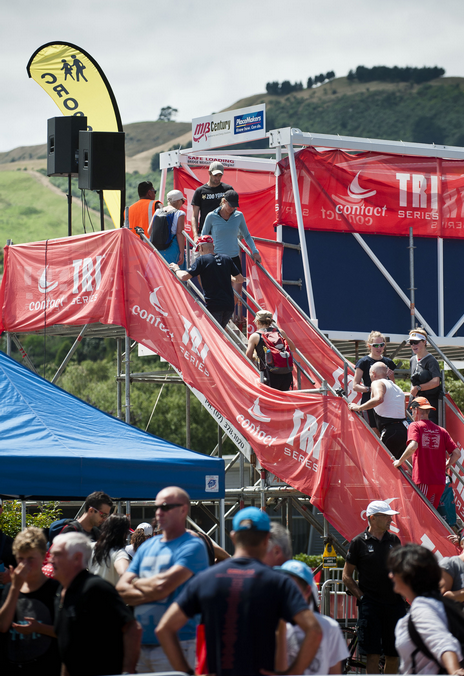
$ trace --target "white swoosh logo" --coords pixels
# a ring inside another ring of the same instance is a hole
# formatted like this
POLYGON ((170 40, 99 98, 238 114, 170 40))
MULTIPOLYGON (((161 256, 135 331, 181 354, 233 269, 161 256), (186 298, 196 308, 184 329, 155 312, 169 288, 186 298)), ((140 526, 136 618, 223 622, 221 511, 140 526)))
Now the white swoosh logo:
POLYGON ((154 289, 149 298, 152 305, 154 307, 163 315, 167 317, 168 313, 164 311, 157 297, 157 291, 161 288, 161 286, 154 289))
POLYGON ((264 422, 268 422, 272 419, 269 417, 267 417, 261 412, 259 404, 259 396, 255 401, 252 407, 249 408, 248 411, 252 417, 256 419, 257 420, 264 422))
POLYGON ((361 171, 359 171, 353 180, 349 187, 347 191, 348 192, 348 196, 354 199, 360 200, 365 198, 370 197, 376 194, 376 190, 370 191, 368 189, 364 189, 359 186, 358 178, 361 171))
POLYGON ((49 283, 47 280, 47 273, 48 265, 44 269, 42 274, 39 280, 38 285, 39 292, 44 293, 50 292, 56 288, 59 282, 53 282, 49 283))

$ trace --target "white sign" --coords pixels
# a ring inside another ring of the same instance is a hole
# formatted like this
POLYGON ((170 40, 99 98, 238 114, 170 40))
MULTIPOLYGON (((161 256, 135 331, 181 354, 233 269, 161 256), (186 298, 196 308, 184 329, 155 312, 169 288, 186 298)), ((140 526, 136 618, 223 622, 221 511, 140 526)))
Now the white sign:
POLYGON ((263 138, 266 136, 265 104, 258 105, 196 118, 192 120, 192 150, 200 150, 226 146, 263 138))

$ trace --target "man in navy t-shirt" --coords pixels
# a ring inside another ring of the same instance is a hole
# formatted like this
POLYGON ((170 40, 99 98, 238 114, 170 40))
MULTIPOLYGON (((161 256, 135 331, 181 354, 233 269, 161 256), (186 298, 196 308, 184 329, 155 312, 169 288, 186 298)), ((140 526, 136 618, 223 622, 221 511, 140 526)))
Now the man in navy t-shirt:
POLYGON ((200 255, 187 271, 182 271, 177 264, 171 262, 170 267, 181 281, 186 281, 196 276, 200 276, 205 298, 206 306, 208 310, 223 328, 227 325, 234 311, 234 296, 231 281, 243 283, 244 279, 234 262, 229 256, 214 253, 214 241, 210 235, 198 237, 195 249, 200 255))
POLYGON ((267 514, 254 507, 248 507, 238 512, 234 518, 231 538, 235 546, 234 557, 204 571, 192 579, 161 619, 156 630, 157 636, 174 669, 193 674, 191 667, 185 659, 176 639, 176 632, 192 617, 200 613, 205 627, 207 672, 222 676, 255 676, 263 671, 275 672, 275 634, 280 619, 295 623, 303 630, 304 638, 299 652, 289 671, 293 673, 301 674, 317 653, 322 634, 319 624, 307 605, 297 585, 290 579, 272 570, 262 562, 267 550, 270 526, 270 520, 267 514))

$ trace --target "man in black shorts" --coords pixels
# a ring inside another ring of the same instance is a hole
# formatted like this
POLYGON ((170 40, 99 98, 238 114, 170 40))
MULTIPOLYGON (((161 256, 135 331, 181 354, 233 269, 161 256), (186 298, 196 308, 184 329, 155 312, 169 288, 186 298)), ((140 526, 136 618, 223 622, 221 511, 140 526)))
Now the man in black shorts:
POLYGON ((297 586, 291 579, 272 570, 262 562, 268 546, 270 523, 268 515, 255 507, 248 507, 238 512, 234 517, 231 538, 235 546, 235 552, 233 557, 201 572, 193 578, 157 624, 156 634, 174 669, 193 674, 191 667, 187 663, 176 639, 176 631, 186 623, 188 618, 200 613, 205 626, 207 673, 219 676, 241 676, 248 674, 275 673, 276 630, 280 619, 295 623, 303 630, 305 636, 299 652, 288 673, 302 674, 317 652, 322 636, 321 629, 313 613, 308 608, 297 586))
POLYGON ((224 329, 233 315, 234 307, 234 296, 232 288, 232 281, 242 283, 244 279, 232 259, 228 256, 214 253, 214 241, 210 235, 199 237, 195 248, 200 254, 187 271, 182 271, 177 264, 171 262, 170 267, 181 281, 187 281, 193 277, 201 275, 203 289, 207 309, 224 329))
POLYGON ((343 572, 343 582, 347 588, 358 600, 358 637, 361 651, 367 655, 366 673, 379 673, 379 661, 381 654, 385 655, 385 674, 398 674, 398 655, 395 648, 395 627, 398 620, 406 614, 405 604, 400 595, 394 593, 386 563, 389 554, 392 548, 401 544, 397 536, 389 532, 392 516, 400 513, 391 509, 389 503, 382 501, 374 501, 369 504, 366 511, 368 526, 366 530, 351 541, 343 572), (355 568, 359 574, 359 584, 352 578, 355 568))
POLYGON ((232 190, 232 186, 222 183, 224 168, 222 164, 216 161, 211 163, 209 167, 209 181, 195 190, 191 203, 193 208, 191 222, 194 240, 196 242, 201 232, 206 216, 215 209, 219 207, 226 191, 232 190))
POLYGON ((51 556, 55 577, 60 583, 55 601, 55 630, 61 659, 64 667, 61 673, 70 676, 100 676, 106 674, 134 673, 140 649, 142 630, 129 609, 124 603, 113 585, 86 570, 92 554, 90 540, 80 532, 56 535, 51 552, 51 556))

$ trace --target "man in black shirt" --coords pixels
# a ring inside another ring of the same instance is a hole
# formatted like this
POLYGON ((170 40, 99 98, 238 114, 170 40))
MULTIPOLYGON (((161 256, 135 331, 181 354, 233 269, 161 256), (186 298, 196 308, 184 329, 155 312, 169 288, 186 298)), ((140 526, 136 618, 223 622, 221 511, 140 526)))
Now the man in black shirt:
POLYGON ((113 586, 108 582, 86 570, 92 553, 90 541, 85 535, 78 533, 56 535, 51 552, 51 558, 56 578, 61 584, 57 592, 55 607, 55 628, 61 660, 64 666, 62 676, 100 676, 107 674, 134 673, 138 657, 142 632, 140 626, 113 586))
POLYGON ((156 634, 174 669, 193 674, 176 639, 176 631, 186 623, 188 618, 200 613, 205 626, 207 673, 223 676, 255 676, 261 673, 274 672, 275 644, 276 630, 280 619, 295 623, 304 631, 305 637, 295 661, 289 669, 289 673, 302 674, 317 652, 322 636, 321 629, 314 615, 308 608, 297 586, 292 580, 271 569, 262 562, 267 550, 269 538, 270 520, 267 514, 255 507, 248 507, 238 512, 234 517, 231 538, 235 546, 235 552, 233 557, 201 572, 193 578, 157 624, 156 634))
POLYGON ((228 256, 214 253, 214 240, 209 234, 198 238, 195 250, 200 254, 187 271, 182 271, 177 264, 171 262, 170 267, 181 281, 187 281, 193 277, 201 275, 203 289, 207 309, 224 329, 227 325, 234 311, 234 296, 232 288, 232 281, 241 283, 245 280, 232 259, 228 256))
POLYGON ((394 593, 392 583, 389 577, 386 562, 392 548, 401 544, 398 537, 389 532, 392 516, 400 513, 391 509, 389 503, 382 501, 374 501, 369 504, 366 511, 368 522, 368 528, 352 540, 347 555, 343 573, 343 582, 347 588, 358 600, 358 636, 360 649, 367 655, 366 673, 379 673, 379 660, 382 653, 386 656, 385 674, 398 674, 398 657, 395 647, 395 639, 394 632, 397 621, 405 615, 405 605, 400 595, 394 593), (352 578, 355 568, 359 574, 359 584, 352 578))
POLYGON ((191 203, 193 208, 191 222, 195 243, 201 232, 206 216, 215 209, 219 207, 222 199, 228 190, 232 190, 232 186, 222 183, 224 168, 220 162, 212 162, 209 167, 209 181, 195 190, 191 203))

